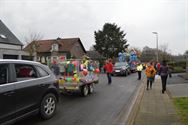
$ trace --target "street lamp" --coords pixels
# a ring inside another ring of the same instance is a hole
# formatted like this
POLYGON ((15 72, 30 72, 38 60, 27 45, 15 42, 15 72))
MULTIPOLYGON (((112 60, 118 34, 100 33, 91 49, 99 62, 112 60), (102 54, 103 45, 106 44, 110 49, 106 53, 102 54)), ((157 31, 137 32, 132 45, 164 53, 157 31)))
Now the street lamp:
POLYGON ((156 42, 157 54, 157 63, 159 60, 158 47, 158 33, 156 32, 151 32, 156 35, 156 42))

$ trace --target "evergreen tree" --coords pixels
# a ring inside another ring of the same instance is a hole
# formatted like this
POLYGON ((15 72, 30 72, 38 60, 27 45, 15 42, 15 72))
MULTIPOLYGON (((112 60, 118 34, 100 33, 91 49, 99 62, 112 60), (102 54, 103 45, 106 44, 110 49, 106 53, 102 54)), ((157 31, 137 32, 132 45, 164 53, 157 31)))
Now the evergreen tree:
POLYGON ((127 35, 115 24, 105 23, 102 30, 94 31, 95 39, 96 44, 94 46, 95 50, 102 54, 104 57, 108 58, 112 58, 117 57, 119 52, 125 51, 125 49, 130 45, 126 43, 128 42, 127 41, 124 37, 127 35))

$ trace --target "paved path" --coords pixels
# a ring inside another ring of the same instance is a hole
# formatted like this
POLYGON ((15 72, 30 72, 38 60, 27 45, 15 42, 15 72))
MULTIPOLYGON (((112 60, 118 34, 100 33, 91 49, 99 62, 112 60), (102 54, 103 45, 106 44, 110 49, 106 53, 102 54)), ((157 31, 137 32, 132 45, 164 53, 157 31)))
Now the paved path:
MULTIPOLYGON (((177 114, 175 110, 175 108, 172 102, 169 97, 166 93, 164 94, 161 93, 161 84, 160 80, 155 80, 155 82, 153 85, 153 89, 151 90, 144 90, 144 94, 142 99, 139 111, 136 118, 134 122, 134 125, 178 125, 178 121, 177 114)), ((146 82, 145 80, 145 84, 146 86, 146 82)))

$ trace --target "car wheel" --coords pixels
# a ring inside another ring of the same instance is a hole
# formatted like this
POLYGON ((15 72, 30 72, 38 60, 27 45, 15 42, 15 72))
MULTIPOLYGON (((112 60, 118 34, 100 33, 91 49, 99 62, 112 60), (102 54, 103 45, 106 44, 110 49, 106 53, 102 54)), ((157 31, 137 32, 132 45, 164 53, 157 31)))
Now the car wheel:
POLYGON ((124 74, 126 77, 127 75, 127 69, 124 74))
POLYGON ((52 117, 52 115, 53 117, 56 111, 57 101, 57 100, 54 94, 50 93, 46 95, 45 95, 42 100, 41 102, 40 109, 40 114, 43 119, 48 119, 52 117))
POLYGON ((89 87, 89 94, 92 94, 94 91, 94 84, 90 84, 89 87))
POLYGON ((132 74, 131 73, 130 69, 129 71, 128 69, 128 75, 132 74))
POLYGON ((85 85, 82 87, 81 94, 82 92, 82 96, 87 96, 89 92, 89 89, 87 85, 85 85))

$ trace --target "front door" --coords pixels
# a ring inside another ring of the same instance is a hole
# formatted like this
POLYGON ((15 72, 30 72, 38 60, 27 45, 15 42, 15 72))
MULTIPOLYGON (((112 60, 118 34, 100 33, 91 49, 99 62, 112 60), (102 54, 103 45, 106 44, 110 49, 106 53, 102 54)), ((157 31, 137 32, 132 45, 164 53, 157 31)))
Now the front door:
POLYGON ((34 66, 26 64, 15 64, 16 76, 17 81, 16 84, 15 89, 17 104, 16 106, 17 110, 17 115, 22 115, 30 112, 35 110, 33 109, 37 109, 39 101, 39 98, 41 98, 43 91, 44 91, 42 86, 39 85, 40 79, 38 73, 34 67, 34 66))
POLYGON ((10 69, 8 64, 0 64, 0 124, 6 121, 8 121, 14 118, 16 114, 15 97, 15 87, 14 83, 10 83, 9 80, 10 74, 9 74, 10 69))

